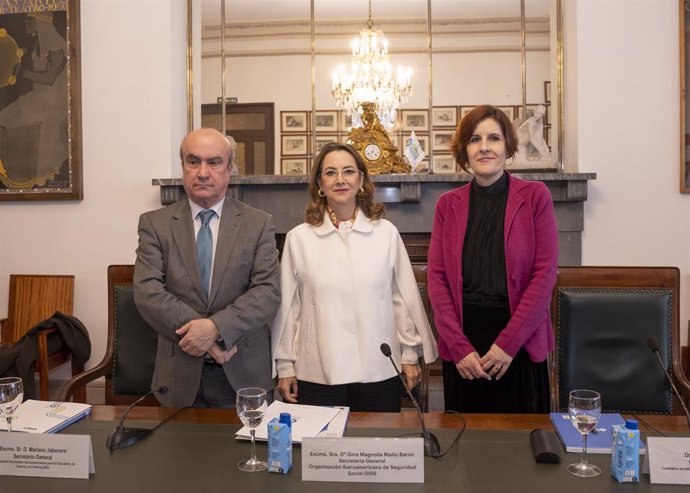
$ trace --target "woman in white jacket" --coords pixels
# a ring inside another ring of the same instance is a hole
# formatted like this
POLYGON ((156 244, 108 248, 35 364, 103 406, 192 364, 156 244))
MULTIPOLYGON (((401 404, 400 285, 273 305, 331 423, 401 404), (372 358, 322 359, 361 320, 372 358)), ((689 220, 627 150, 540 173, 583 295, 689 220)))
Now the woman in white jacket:
POLYGON ((410 387, 419 382, 418 355, 430 364, 437 356, 436 345, 423 307, 409 259, 397 229, 383 217, 384 205, 373 201, 374 188, 362 158, 351 146, 329 142, 318 156, 309 178, 309 203, 306 210, 306 222, 289 231, 284 247, 281 266, 282 303, 272 327, 272 347, 279 389, 285 401, 316 405, 345 405, 356 411, 399 411, 402 387, 392 366, 379 350, 382 343, 388 344, 410 387))

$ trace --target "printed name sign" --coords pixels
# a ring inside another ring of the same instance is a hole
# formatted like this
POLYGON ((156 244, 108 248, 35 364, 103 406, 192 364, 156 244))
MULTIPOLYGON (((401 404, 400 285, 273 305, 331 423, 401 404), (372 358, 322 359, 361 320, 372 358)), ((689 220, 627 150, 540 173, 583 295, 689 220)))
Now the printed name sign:
POLYGON ((673 484, 690 484, 690 438, 686 437, 647 437, 647 443, 650 478, 650 483, 673 484))
POLYGON ((400 483, 424 483, 424 465, 423 438, 304 438, 302 444, 302 480, 307 481, 400 483))
POLYGON ((35 434, 15 432, 0 434, 0 475, 89 479, 89 473, 95 473, 91 437, 87 435, 35 434))

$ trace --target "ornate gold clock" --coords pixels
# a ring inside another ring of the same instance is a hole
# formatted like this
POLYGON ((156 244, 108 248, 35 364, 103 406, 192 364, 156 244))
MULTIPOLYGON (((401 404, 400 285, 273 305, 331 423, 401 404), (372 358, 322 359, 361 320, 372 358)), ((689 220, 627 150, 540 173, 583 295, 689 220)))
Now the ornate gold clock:
POLYGON ((362 156, 370 174, 403 173, 411 173, 411 168, 400 156, 397 149, 392 143, 385 129, 381 124, 375 112, 373 103, 362 103, 363 112, 362 117, 363 126, 351 130, 348 135, 349 142, 362 156))

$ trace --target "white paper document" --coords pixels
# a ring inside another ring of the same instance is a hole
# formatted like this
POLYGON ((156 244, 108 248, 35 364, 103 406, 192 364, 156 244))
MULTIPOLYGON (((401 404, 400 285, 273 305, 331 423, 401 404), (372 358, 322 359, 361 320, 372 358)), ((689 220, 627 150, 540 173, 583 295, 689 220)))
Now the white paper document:
MULTIPOLYGON (((278 418, 282 412, 290 413, 292 420, 292 443, 300 443, 303 437, 315 437, 324 430, 328 430, 331 422, 338 418, 333 424, 334 429, 341 429, 341 435, 347 422, 348 408, 323 407, 285 403, 280 401, 274 401, 267 409, 263 419, 256 429, 254 437, 258 440, 267 440, 267 424, 274 418, 278 418)), ((245 439, 250 437, 250 429, 245 426, 236 433, 237 438, 245 439)), ((336 433, 332 429, 330 433, 336 433)))
MULTIPOLYGON (((91 405, 71 402, 37 401, 29 399, 21 404, 16 411, 12 423, 12 430, 17 432, 40 433, 54 433, 61 430, 91 413, 91 405)), ((7 431, 7 422, 3 419, 0 423, 0 431, 7 431)))

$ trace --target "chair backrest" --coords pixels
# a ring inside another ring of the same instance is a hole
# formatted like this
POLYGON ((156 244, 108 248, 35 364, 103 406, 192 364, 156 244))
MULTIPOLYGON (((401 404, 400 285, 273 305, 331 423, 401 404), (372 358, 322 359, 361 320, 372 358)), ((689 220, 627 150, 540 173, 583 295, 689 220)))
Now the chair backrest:
POLYGON ((56 310, 68 315, 73 315, 74 283, 74 275, 23 275, 11 274, 10 278, 8 312, 7 322, 4 324, 0 340, 4 344, 12 344, 19 340, 26 332, 40 322, 52 316, 56 310))
MULTIPOLYGON (((111 265, 108 269, 109 323, 108 351, 112 360, 112 372, 106 376, 106 404, 122 404, 129 403, 149 391, 154 370, 157 346, 157 333, 143 320, 134 303, 133 294, 134 265, 111 265)), ((149 404, 156 404, 155 398, 150 398, 149 404)))
MULTIPOLYGON (((105 377, 105 404, 110 405, 130 404, 149 391, 154 369, 157 349, 157 334, 141 317, 133 301, 133 265, 110 265, 108 269, 108 336, 105 356, 98 365, 74 377, 64 385, 57 400, 68 401, 73 397, 78 389, 82 388, 88 383, 100 377, 105 377)), ((141 404, 148 405, 158 405, 158 401, 153 397, 148 397, 141 404)))
MULTIPOLYGON (((421 299, 436 339, 437 337, 433 320, 433 312, 428 295, 427 282, 427 264, 421 264, 413 263, 412 265, 421 299)), ((421 376, 419 386, 416 388, 417 392, 416 398, 423 413, 429 411, 429 383, 431 375, 432 365, 424 362, 423 358, 420 358, 421 376)), ((404 395, 403 400, 403 407, 410 407, 412 404, 404 395)))
POLYGON ((679 270, 672 267, 560 267, 552 302, 552 311, 557 349, 552 362, 552 411, 567 409, 569 391, 578 388, 587 388, 601 392, 604 409, 608 411, 639 413, 672 413, 674 409, 674 398, 656 358, 648 345, 648 339, 655 336, 660 349, 659 354, 668 374, 687 379, 678 374, 680 367, 679 334, 679 270))

